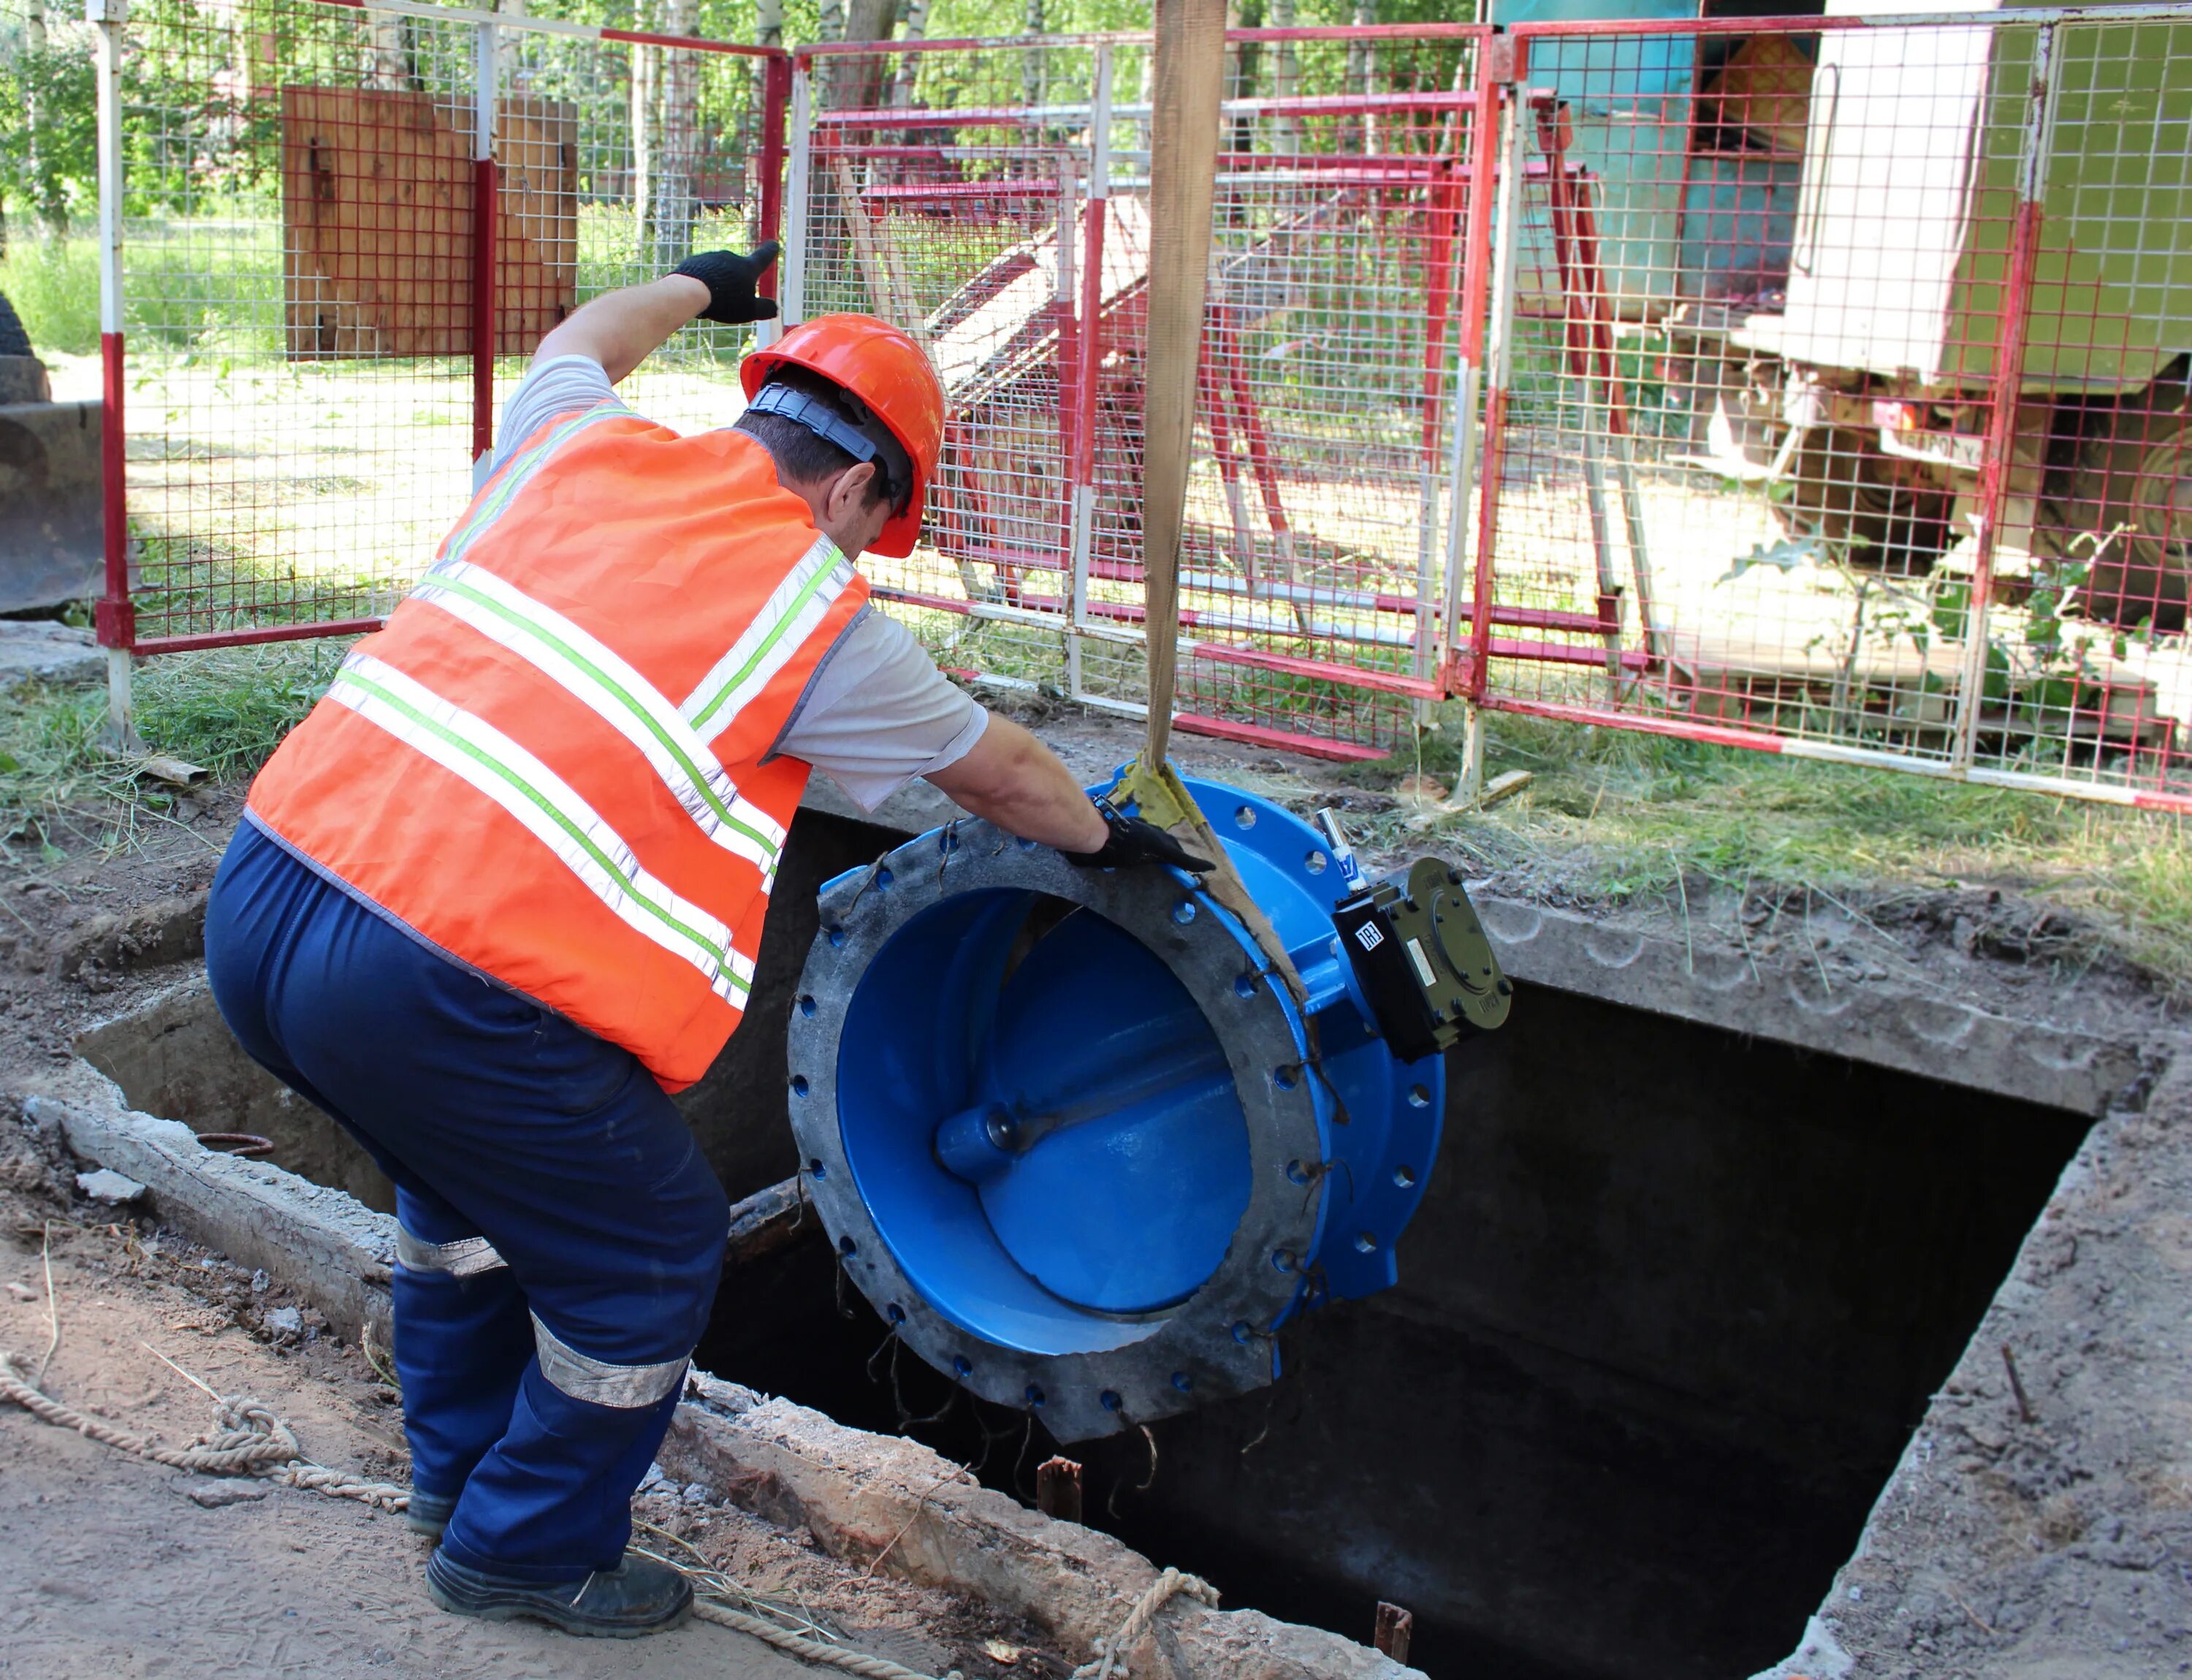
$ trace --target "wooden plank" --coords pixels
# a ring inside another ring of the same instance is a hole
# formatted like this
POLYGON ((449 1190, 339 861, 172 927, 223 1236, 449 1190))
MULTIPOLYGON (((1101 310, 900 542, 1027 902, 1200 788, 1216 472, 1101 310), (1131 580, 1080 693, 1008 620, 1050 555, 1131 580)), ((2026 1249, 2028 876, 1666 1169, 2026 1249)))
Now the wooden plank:
MULTIPOLYGON (((469 356, 474 191, 472 111, 405 89, 291 87, 283 89, 285 302, 288 354, 294 359, 469 356)), ((503 171, 498 220, 498 354, 524 354, 576 305, 576 110, 568 103, 523 97, 503 101, 498 113, 498 159, 503 171)))

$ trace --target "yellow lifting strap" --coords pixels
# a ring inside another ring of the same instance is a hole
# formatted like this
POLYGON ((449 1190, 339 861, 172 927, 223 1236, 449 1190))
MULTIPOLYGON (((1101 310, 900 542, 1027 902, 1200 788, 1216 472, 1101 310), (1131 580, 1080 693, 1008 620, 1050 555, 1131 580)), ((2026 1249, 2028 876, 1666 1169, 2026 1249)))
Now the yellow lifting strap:
POLYGON ((1112 796, 1216 865, 1202 882, 1208 894, 1241 922, 1299 1005, 1307 1002, 1307 989, 1266 916, 1256 904, 1167 757, 1177 658, 1179 558, 1204 323, 1224 64, 1225 0, 1156 0, 1151 135, 1150 228, 1144 421, 1143 529, 1149 731, 1144 752, 1123 774, 1112 796))
POLYGON ((1299 1006, 1307 1004, 1307 987, 1266 916, 1250 894, 1214 831, 1169 762, 1152 774, 1145 757, 1128 764, 1111 793, 1115 803, 1132 799, 1140 816, 1169 832, 1190 852, 1213 860, 1217 866, 1202 879, 1207 894, 1239 920, 1265 957, 1270 971, 1281 978, 1299 1006))

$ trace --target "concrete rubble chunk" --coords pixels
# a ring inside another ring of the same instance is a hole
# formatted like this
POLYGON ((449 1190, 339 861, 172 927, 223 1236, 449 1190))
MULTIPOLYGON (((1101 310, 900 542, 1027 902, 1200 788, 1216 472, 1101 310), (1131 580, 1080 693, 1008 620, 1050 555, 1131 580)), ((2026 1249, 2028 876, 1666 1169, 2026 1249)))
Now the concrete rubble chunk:
POLYGON ((109 1169, 102 1168, 94 1171, 77 1174, 76 1180, 78 1189, 92 1199, 111 1205, 119 1205, 135 1201, 146 1194, 146 1185, 109 1169))
POLYGON ((271 1490, 265 1483, 225 1480, 202 1483, 187 1489, 186 1496, 200 1506, 209 1509, 264 1500, 271 1490))
POLYGON ((296 1306, 284 1306, 269 1310, 262 1317, 261 1323, 266 1329, 278 1337, 302 1335, 304 1327, 302 1315, 296 1306))
POLYGON ((34 682, 58 685, 94 683, 106 678, 106 661, 90 630, 47 620, 0 620, 0 689, 13 689, 34 682))

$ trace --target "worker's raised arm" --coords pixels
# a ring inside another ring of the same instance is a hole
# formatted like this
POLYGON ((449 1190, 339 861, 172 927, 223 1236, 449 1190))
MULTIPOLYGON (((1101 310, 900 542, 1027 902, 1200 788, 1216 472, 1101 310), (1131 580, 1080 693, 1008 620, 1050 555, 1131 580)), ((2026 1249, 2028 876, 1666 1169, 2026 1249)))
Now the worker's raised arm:
POLYGON ((1201 872, 1213 867, 1209 861, 1190 854, 1167 833, 1138 818, 1127 817, 1089 797, 1061 761, 1030 732, 1011 720, 993 714, 976 745, 954 763, 929 774, 924 778, 965 809, 1011 833, 1052 846, 1075 862, 1091 866, 1121 867, 1157 862, 1201 872))
POLYGON ((661 280, 607 293, 590 300, 544 337, 535 351, 536 361, 568 355, 581 355, 602 365, 613 384, 622 380, 676 332, 696 318, 737 325, 775 317, 776 302, 757 296, 756 284, 776 260, 780 247, 773 240, 759 246, 751 256, 728 251, 697 253, 661 280))

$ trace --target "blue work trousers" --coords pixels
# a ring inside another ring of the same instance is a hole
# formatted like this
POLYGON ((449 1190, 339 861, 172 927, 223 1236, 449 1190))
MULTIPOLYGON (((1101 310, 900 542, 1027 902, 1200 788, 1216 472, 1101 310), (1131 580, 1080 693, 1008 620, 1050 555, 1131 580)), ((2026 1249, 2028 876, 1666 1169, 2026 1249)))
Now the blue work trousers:
POLYGON ((402 1240, 394 1280, 397 1361, 417 1489, 458 1500, 442 1546, 454 1562, 539 1583, 615 1567, 630 1538, 629 1500, 666 1433, 687 1359, 707 1322, 728 1237, 727 1199, 676 1109, 636 1058, 436 951, 368 908, 247 821, 224 858, 208 906, 207 954, 211 988, 224 1019, 253 1058, 354 1134, 395 1184, 402 1240))

